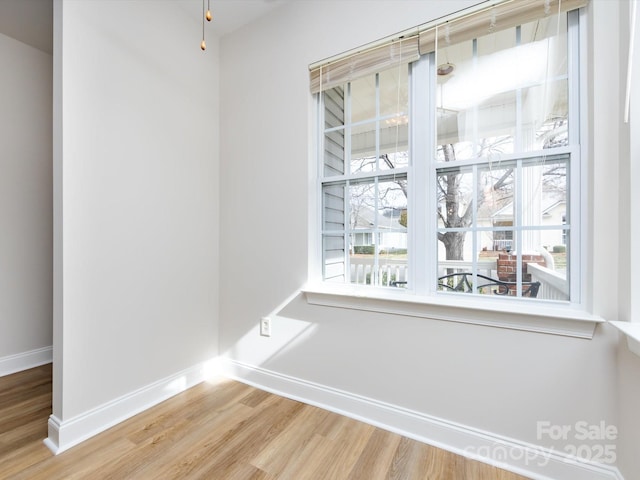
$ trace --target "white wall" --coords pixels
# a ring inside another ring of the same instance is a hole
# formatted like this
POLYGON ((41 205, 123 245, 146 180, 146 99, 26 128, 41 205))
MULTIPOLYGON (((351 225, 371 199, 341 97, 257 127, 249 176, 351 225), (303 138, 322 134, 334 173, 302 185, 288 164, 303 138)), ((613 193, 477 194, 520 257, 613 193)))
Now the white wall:
MULTIPOLYGON (((621 316, 620 320, 640 322, 640 300, 637 294, 637 277, 640 266, 640 252, 638 248, 640 239, 640 191, 637 187, 637 183, 640 179, 640 137, 638 133, 640 125, 640 14, 637 21, 633 66, 633 77, 631 97, 630 124, 622 124, 624 104, 620 106, 621 110, 619 125, 614 125, 619 131, 619 145, 623 152, 620 171, 620 203, 626 208, 620 208, 621 241, 619 251, 624 253, 620 256, 621 316)), ((640 416, 637 409, 640 404, 640 358, 628 350, 626 336, 620 334, 618 364, 618 387, 620 432, 619 447, 620 469, 627 479, 640 477, 640 457, 637 453, 640 442, 640 416)), ((620 70, 626 77, 628 59, 630 2, 621 5, 619 13, 621 19, 620 70)), ((620 95, 625 96, 626 90, 621 87, 620 95)))
MULTIPOLYGON (((200 2, 194 1, 177 2, 56 0, 54 7, 54 82, 56 135, 54 143, 55 262, 54 349, 54 395, 53 416, 61 431, 72 420, 132 393, 217 355, 219 190, 218 153, 218 43, 211 37, 206 53, 200 52, 200 2)), ((88 432, 84 431, 59 442, 67 445, 88 432)), ((113 421, 118 415, 106 412, 104 422, 113 421)))
POLYGON ((640 417, 638 413, 638 405, 640 405, 640 368, 640 358, 628 350, 625 337, 621 335, 619 350, 619 370, 618 374, 619 384, 618 388, 619 406, 619 420, 620 430, 618 450, 619 465, 625 479, 635 479, 640 475, 640 458, 638 454, 638 446, 640 442, 640 417))
MULTIPOLYGON (((2 230, 0 237, 0 375, 33 366, 34 351, 50 348, 52 341, 52 187, 52 111, 52 56, 0 33, 0 57, 2 61, 0 77, 0 223, 2 230)), ((43 356, 52 357, 50 351, 43 356)))
MULTIPOLYGON (((445 2, 356 2, 295 1, 221 41, 222 122, 221 127, 221 197, 224 203, 221 218, 220 352, 230 359, 283 376, 363 396, 494 434, 561 450, 577 441, 571 437, 560 442, 537 438, 536 422, 547 420, 554 424, 573 425, 579 421, 617 425, 617 336, 606 326, 597 329, 593 340, 587 340, 309 305, 301 295, 295 295, 307 280, 308 198, 313 106, 308 87, 308 64, 470 5, 473 1, 445 2), (260 316, 277 313, 273 318, 272 338, 260 337, 256 328, 260 316)), ((588 261, 593 267, 593 311, 610 319, 618 319, 617 288, 618 263, 608 253, 618 251, 618 218, 607 214, 617 208, 617 157, 604 147, 612 143, 602 132, 610 132, 607 91, 593 86, 595 70, 599 72, 598 85, 619 81, 617 70, 599 69, 603 58, 589 51, 590 92, 600 115, 589 122, 589 162, 599 167, 587 183, 595 193, 589 206, 591 235, 586 242, 588 261)), ((597 32, 616 32, 617 16, 604 15, 597 32)), ((597 10, 606 10, 606 2, 599 3, 597 10)), ((589 38, 590 46, 603 39, 589 38)))

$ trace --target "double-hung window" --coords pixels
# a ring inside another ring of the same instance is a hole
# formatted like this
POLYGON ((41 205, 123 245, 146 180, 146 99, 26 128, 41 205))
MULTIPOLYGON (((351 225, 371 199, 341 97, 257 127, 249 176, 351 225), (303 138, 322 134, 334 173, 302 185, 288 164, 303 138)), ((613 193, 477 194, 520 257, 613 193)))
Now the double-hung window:
POLYGON ((404 38, 384 47, 383 54, 360 54, 333 64, 322 65, 312 73, 313 90, 318 91, 318 191, 320 208, 318 260, 323 282, 382 288, 424 296, 471 295, 479 298, 540 300, 576 304, 580 302, 581 191, 579 25, 579 1, 545 2, 534 8, 531 2, 516 0, 423 29, 415 38, 404 38))

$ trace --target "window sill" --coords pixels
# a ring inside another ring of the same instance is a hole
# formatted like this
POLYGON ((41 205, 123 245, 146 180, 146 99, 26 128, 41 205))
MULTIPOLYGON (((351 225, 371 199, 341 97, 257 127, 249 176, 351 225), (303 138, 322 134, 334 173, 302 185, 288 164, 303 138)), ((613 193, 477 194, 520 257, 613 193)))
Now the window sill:
POLYGON ((617 321, 608 322, 620 331, 625 334, 629 350, 640 357, 640 323, 635 322, 617 321))
POLYGON ((444 295, 436 297, 423 297, 387 289, 364 288, 347 285, 309 284, 303 290, 309 304, 392 314, 520 330, 589 339, 593 337, 597 324, 606 322, 602 318, 568 306, 553 304, 533 304, 527 301, 486 301, 476 298, 464 298, 460 295, 444 295))

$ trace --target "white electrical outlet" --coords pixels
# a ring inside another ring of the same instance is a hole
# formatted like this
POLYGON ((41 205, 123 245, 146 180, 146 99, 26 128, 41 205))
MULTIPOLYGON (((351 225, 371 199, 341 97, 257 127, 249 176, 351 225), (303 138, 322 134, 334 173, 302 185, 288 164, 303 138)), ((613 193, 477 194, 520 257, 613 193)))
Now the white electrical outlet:
POLYGON ((271 319, 268 317, 262 317, 260 323, 260 334, 263 336, 270 337, 271 335, 271 319))

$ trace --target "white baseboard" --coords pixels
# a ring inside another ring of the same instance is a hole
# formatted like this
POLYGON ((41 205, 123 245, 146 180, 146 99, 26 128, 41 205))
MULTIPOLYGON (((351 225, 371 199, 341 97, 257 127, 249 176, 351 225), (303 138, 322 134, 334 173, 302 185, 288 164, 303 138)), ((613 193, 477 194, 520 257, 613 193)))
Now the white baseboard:
POLYGON ((5 376, 52 362, 52 346, 37 349, 3 357, 0 357, 0 377, 5 376))
POLYGON ((579 460, 564 453, 530 444, 480 430, 372 399, 228 359, 221 359, 221 368, 224 375, 267 391, 328 410, 476 460, 538 480, 624 480, 618 469, 613 466, 579 460))
POLYGON ((161 402, 198 384, 207 378, 207 372, 212 368, 210 363, 202 363, 153 383, 67 420, 62 420, 53 415, 50 416, 48 423, 48 438, 44 440, 45 445, 56 455, 105 430, 161 402))

